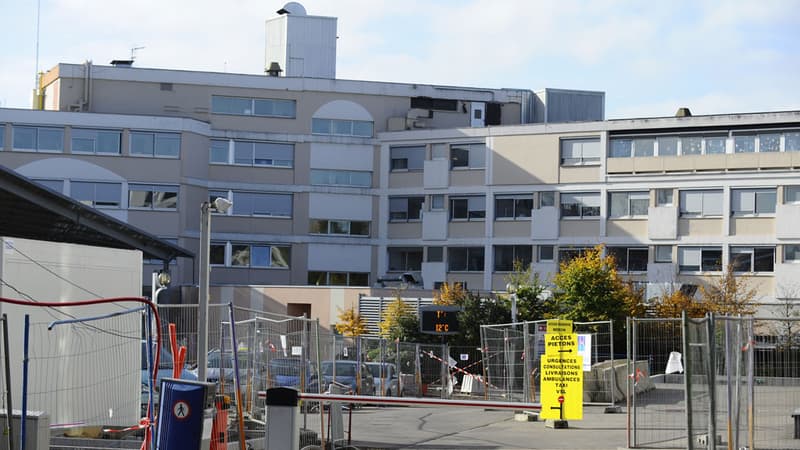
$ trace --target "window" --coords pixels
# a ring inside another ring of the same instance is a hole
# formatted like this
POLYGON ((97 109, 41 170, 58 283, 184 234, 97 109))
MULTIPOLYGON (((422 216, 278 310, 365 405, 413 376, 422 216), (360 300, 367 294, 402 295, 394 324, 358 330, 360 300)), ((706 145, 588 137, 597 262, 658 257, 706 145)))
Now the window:
POLYGON ((774 272, 775 251, 775 247, 731 247, 730 252, 730 259, 734 272, 774 272))
POLYGON ((462 271, 484 271, 484 247, 450 247, 448 250, 448 270, 453 272, 462 271))
POLYGON ((784 136, 785 139, 784 148, 785 151, 800 151, 800 132, 787 132, 784 136))
POLYGON ((445 209, 445 196, 442 194, 434 194, 430 196, 431 205, 430 208, 432 210, 436 210, 440 211, 445 209))
POLYGON ((436 98, 426 97, 412 97, 410 100, 410 108, 433 110, 456 111, 457 109, 458 101, 456 100, 436 98))
POLYGON ((390 147, 390 170, 393 171, 418 170, 422 170, 424 166, 425 154, 425 146, 409 146, 405 147, 390 147))
POLYGON ((654 261, 657 263, 672 263, 672 246, 668 245, 656 245, 655 250, 654 261))
MULTIPOLYGON (((222 198, 230 201, 229 192, 227 191, 219 191, 209 190, 209 203, 213 204, 217 198, 222 198)), ((218 212, 216 209, 212 209, 211 212, 218 215, 223 213, 218 212)), ((232 212, 229 208, 228 212, 223 214, 230 215, 232 212)))
POLYGON ((5 125, 4 123, 0 123, 0 150, 3 150, 5 146, 5 125))
POLYGON ((388 247, 388 255, 389 265, 388 270, 394 272, 419 271, 421 270, 423 255, 423 250, 421 247, 405 248, 396 247, 398 248, 388 247))
POLYGON ((800 245, 787 245, 789 244, 783 246, 783 250, 784 250, 783 254, 785 262, 791 262, 796 263, 800 262, 800 245))
POLYGON ((64 189, 64 180, 48 179, 32 179, 37 183, 50 189, 63 195, 64 189))
POLYGON ((766 189, 731 189, 731 213, 736 215, 774 214, 776 210, 776 188, 768 188, 766 189))
POLYGON ((532 261, 532 245, 499 245, 494 247, 494 271, 514 271, 514 262, 519 261, 522 265, 523 269, 528 268, 532 261))
POLYGON ((431 159, 436 160, 449 159, 449 149, 448 144, 440 143, 431 144, 431 159))
POLYGON ((450 197, 450 219, 454 221, 461 220, 483 220, 485 217, 485 196, 472 196, 468 197, 450 197))
POLYGON ((424 197, 421 196, 417 197, 389 197, 390 217, 389 216, 390 221, 410 221, 419 220, 421 216, 420 214, 423 202, 424 202, 424 197))
POLYGON ((226 264, 226 259, 227 245, 224 243, 216 243, 212 242, 210 245, 210 249, 209 260, 210 265, 225 266, 226 264))
POLYGON ((560 197, 561 199, 561 218, 572 217, 581 218, 598 217, 600 213, 600 197, 599 193, 562 193, 560 197))
POLYGON ((561 165, 594 165, 599 164, 601 152, 600 142, 600 138, 589 138, 587 139, 562 139, 560 143, 561 147, 561 165))
POLYGON ((426 262, 444 262, 443 251, 444 247, 436 246, 427 247, 427 257, 426 262))
POLYGON ((755 135, 739 135, 734 137, 734 149, 735 153, 750 152, 755 152, 755 135))
POLYGON ((130 155, 172 158, 178 158, 180 153, 181 139, 180 134, 174 133, 142 132, 130 132, 130 155))
POLYGON ((262 193, 234 191, 232 197, 233 206, 232 207, 232 215, 257 216, 288 217, 292 217, 292 194, 262 193))
POLYGON ((233 151, 233 162, 237 165, 241 165, 267 167, 292 167, 293 161, 294 145, 285 143, 261 142, 239 141, 235 139, 233 151))
POLYGON ((783 190, 784 192, 784 203, 791 204, 795 204, 800 203, 800 185, 796 185, 794 186, 784 186, 783 190))
POLYGON ((230 266, 235 267, 266 268, 289 268, 290 247, 286 246, 255 244, 232 243, 231 248, 230 266))
POLYGON ((663 136, 657 138, 658 148, 658 156, 678 156, 678 146, 679 138, 672 136, 663 136))
POLYGON ((351 136, 362 137, 373 137, 373 122, 369 121, 312 118, 312 134, 335 135, 351 136))
POLYGON ((559 264, 567 264, 577 257, 581 256, 587 248, 577 247, 569 247, 567 248, 558 248, 558 260, 559 264))
POLYGON ((759 148, 759 152, 780 152, 780 133, 771 133, 767 134, 758 134, 759 148))
POLYGON ((722 250, 718 247, 710 247, 706 248, 696 247, 678 248, 678 258, 679 270, 682 272, 718 272, 722 270, 722 250))
POLYGON ((622 157, 649 157, 655 155, 655 139, 651 138, 643 138, 631 139, 628 138, 624 139, 615 139, 611 140, 609 156, 613 158, 622 157))
POLYGON ((648 254, 648 248, 630 247, 609 247, 607 250, 608 254, 614 257, 618 271, 623 272, 647 272, 648 254))
POLYGON ((351 272, 336 272, 308 271, 308 285, 325 286, 368 286, 369 273, 351 272))
POLYGON ((538 262, 550 262, 554 261, 555 249, 553 245, 538 245, 538 262))
POLYGON ((548 207, 555 207, 555 192, 551 191, 545 191, 543 192, 539 192, 539 203, 538 208, 548 207))
POLYGON ((680 191, 680 215, 684 217, 709 217, 722 215, 723 201, 723 194, 722 190, 698 190, 696 191, 680 191))
POLYGON ((643 216, 647 216, 649 203, 649 193, 645 191, 641 192, 613 192, 609 193, 609 203, 610 217, 614 218, 643 216))
POLYGON ((485 160, 486 146, 482 143, 474 143, 472 144, 451 144, 450 148, 451 168, 485 168, 485 160))
POLYGON ((533 202, 532 195, 529 194, 525 195, 499 195, 495 197, 495 219, 526 219, 531 217, 533 202))
POLYGON ((229 152, 230 153, 229 147, 230 147, 228 140, 213 140, 212 138, 211 142, 210 155, 209 159, 210 163, 224 164, 230 164, 229 152))
POLYGON ((360 187, 372 187, 372 181, 371 172, 360 171, 312 169, 310 175, 311 185, 318 185, 343 186, 360 187))
POLYGON ((369 236, 370 221, 364 221, 334 220, 322 219, 310 219, 309 233, 314 234, 342 235, 357 236, 369 236))
POLYGON ((22 150, 46 152, 63 152, 63 144, 64 130, 61 128, 45 128, 25 126, 13 126, 13 139, 12 148, 15 150, 22 150))
POLYGON ((670 188, 664 189, 656 189, 656 206, 673 206, 673 201, 674 191, 670 188))
POLYGON ((92 153, 97 154, 120 155, 121 131, 82 129, 73 128, 71 132, 71 151, 74 153, 92 153))
POLYGON ((722 154, 726 153, 726 144, 727 138, 724 136, 709 136, 705 138, 705 154, 722 154))
POLYGON ((177 209, 178 197, 178 192, 179 188, 176 186, 150 185, 144 184, 128 184, 129 194, 129 208, 166 209, 177 209))
POLYGON ((264 99, 254 98, 232 97, 212 95, 212 113, 223 114, 255 116, 268 117, 295 118, 296 103, 294 100, 282 99, 264 99))
POLYGON ((122 187, 121 183, 88 182, 74 181, 70 183, 71 197, 88 206, 99 208, 120 208, 122 195, 121 191, 122 187))
POLYGON ((681 137, 681 155, 698 155, 702 153, 702 137, 696 136, 689 137, 681 137))

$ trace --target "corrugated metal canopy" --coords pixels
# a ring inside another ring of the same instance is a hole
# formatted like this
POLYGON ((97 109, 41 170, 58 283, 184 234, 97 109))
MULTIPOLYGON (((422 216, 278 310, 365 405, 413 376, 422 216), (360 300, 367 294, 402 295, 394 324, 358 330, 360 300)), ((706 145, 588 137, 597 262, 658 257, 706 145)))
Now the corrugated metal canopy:
POLYGON ((6 236, 47 241, 62 242, 113 248, 142 250, 144 258, 160 259, 167 262, 178 257, 194 258, 194 254, 180 247, 96 210, 79 202, 36 183, 4 166, 0 166, 0 236, 6 236))

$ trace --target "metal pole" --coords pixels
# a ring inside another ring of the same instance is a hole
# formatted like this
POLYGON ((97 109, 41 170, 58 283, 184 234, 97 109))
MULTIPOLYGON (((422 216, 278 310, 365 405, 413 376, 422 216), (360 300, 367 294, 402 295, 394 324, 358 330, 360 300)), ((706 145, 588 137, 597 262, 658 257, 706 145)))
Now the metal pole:
MULTIPOLYGON (((614 361, 615 356, 614 353, 614 325, 613 320, 609 321, 610 339, 610 353, 611 365, 612 369, 611 373, 614 374, 616 373, 614 369, 615 366, 614 361)), ((611 406, 616 406, 615 393, 615 383, 611 383, 611 394, 610 396, 611 406)))
POLYGON ((733 436, 733 426, 732 422, 733 412, 733 395, 731 381, 731 372, 733 368, 731 366, 731 322, 729 318, 725 318, 724 325, 725 365, 726 387, 726 401, 727 409, 726 413, 727 425, 727 445, 729 450, 732 450, 732 445, 734 445, 733 436))
POLYGON ((210 236, 211 206, 209 202, 202 202, 201 207, 200 240, 199 259, 199 288, 198 311, 198 346, 197 350, 198 380, 206 382, 207 378, 208 324, 209 287, 210 265, 209 257, 210 253, 210 236))
POLYGON ((529 322, 525 321, 523 324, 523 354, 524 358, 523 365, 524 370, 523 375, 523 385, 524 393, 523 398, 525 402, 532 402, 532 397, 531 392, 532 384, 530 379, 530 375, 532 370, 531 366, 532 356, 529 340, 529 322))
POLYGON ((24 450, 26 447, 26 433, 27 411, 28 372, 29 356, 29 343, 30 321, 30 317, 27 313, 24 317, 24 323, 23 372, 22 397, 21 430, 21 435, 20 448, 24 450))
POLYGON ((754 365, 754 345, 755 345, 753 333, 754 327, 754 320, 751 316, 749 320, 749 324, 747 332, 747 370, 748 402, 748 441, 749 449, 754 449, 754 365))
MULTIPOLYGON (((246 437, 244 429, 244 422, 239 373, 238 354, 238 349, 235 330, 235 317, 233 303, 229 303, 230 323, 231 341, 233 349, 233 366, 234 371, 233 376, 237 409, 237 416, 239 432, 239 443, 240 450, 246 450, 246 437)), ((222 366, 219 371, 220 378, 224 378, 222 366)), ((220 353, 220 361, 222 361, 222 353, 220 353)))
POLYGON ((716 422, 716 393, 715 350, 715 327, 714 314, 710 313, 707 319, 706 328, 707 340, 706 344, 707 362, 706 368, 707 374, 707 382, 709 386, 709 396, 708 437, 707 441, 709 450, 716 450, 716 433, 717 429, 716 422))
POLYGON ((692 419, 692 400, 693 391, 692 387, 693 367, 692 367, 694 356, 690 354, 691 348, 689 341, 689 320, 684 309, 681 319, 682 337, 682 343, 684 358, 684 387, 686 410, 687 448, 691 450, 695 448, 692 441, 693 436, 692 419))
MULTIPOLYGON (((631 449, 631 380, 630 376, 626 376, 626 399, 627 433, 627 438, 626 447, 631 449)), ((626 356, 626 375, 631 375, 631 359, 632 353, 631 341, 632 329, 634 322, 631 317, 626 317, 626 343, 627 349, 626 356)), ((612 375, 614 378, 614 382, 612 385, 612 392, 616 387, 616 370, 612 370, 612 375)))
POLYGON ((10 362, 8 331, 8 321, 7 314, 3 313, 2 317, 3 327, 4 355, 6 386, 6 397, 7 407, 6 411, 7 427, 7 442, 9 450, 13 450, 13 433, 12 418, 13 414, 12 401, 10 362))

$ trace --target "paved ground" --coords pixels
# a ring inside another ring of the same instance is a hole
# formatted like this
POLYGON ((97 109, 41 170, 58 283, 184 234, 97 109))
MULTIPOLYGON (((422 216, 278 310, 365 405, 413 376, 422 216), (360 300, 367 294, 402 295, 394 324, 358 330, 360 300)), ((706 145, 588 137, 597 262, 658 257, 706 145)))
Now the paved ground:
MULTIPOLYGON (((569 421, 569 429, 557 429, 547 428, 544 422, 516 422, 512 411, 488 410, 458 407, 391 407, 385 408, 367 407, 352 413, 352 444, 361 449, 458 449, 472 450, 509 449, 582 449, 615 450, 626 447, 626 414, 603 414, 603 407, 584 407, 584 421, 569 421)), ((319 415, 307 415, 307 428, 318 431, 320 423, 319 415)), ((348 423, 347 411, 343 411, 346 431, 348 423)))

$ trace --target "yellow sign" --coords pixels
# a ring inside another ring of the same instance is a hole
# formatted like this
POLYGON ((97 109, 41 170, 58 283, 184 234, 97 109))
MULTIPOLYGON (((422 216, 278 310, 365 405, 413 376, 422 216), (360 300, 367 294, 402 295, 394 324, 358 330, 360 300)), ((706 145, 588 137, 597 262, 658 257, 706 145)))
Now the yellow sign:
POLYGON ((583 377, 582 356, 578 355, 557 354, 559 355, 543 355, 540 363, 541 377, 541 407, 540 418, 544 419, 565 420, 582 420, 583 402, 583 377))
POLYGON ((548 320, 546 334, 573 334, 573 325, 572 321, 568 320, 548 320))
POLYGON ((577 334, 545 334, 545 354, 548 355, 555 356, 562 354, 565 356, 573 356, 577 354, 578 344, 578 339, 577 334))

